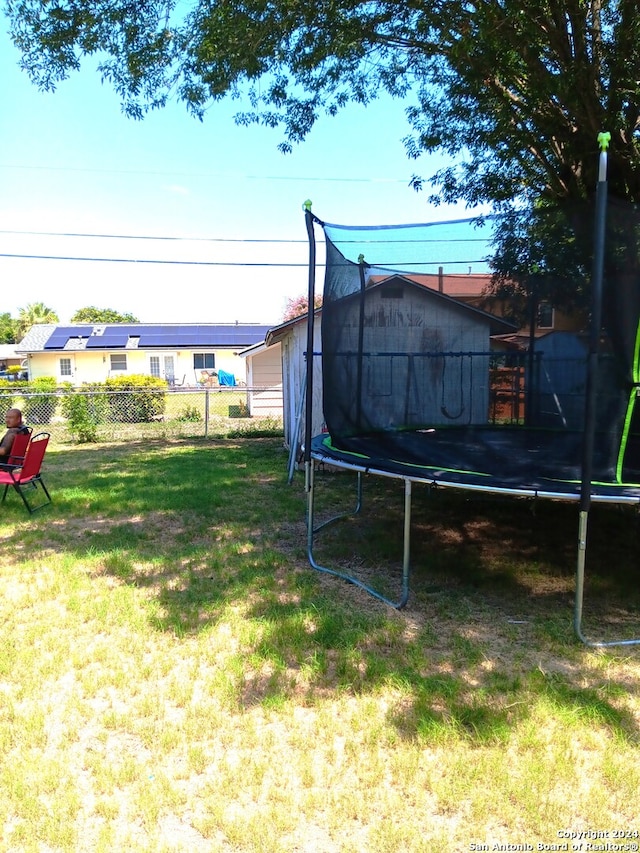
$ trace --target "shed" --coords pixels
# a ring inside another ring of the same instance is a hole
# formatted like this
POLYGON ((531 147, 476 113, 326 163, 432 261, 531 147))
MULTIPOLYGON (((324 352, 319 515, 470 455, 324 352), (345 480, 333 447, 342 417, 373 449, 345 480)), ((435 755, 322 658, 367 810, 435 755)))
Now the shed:
MULTIPOLYGON (((446 371, 444 359, 437 359, 440 353, 490 353, 492 335, 515 331, 513 325, 502 319, 401 275, 372 278, 365 289, 365 331, 369 365, 374 353, 379 366, 379 354, 376 345, 376 329, 383 330, 388 341, 389 326, 394 329, 398 353, 414 352, 411 362, 404 356, 387 353, 386 382, 415 382, 435 389, 429 405, 431 423, 451 423, 452 416, 464 409, 464 418, 470 418, 470 406, 485 418, 489 404, 489 358, 485 360, 484 374, 477 369, 478 359, 460 357, 455 373, 441 376, 439 382, 433 383, 432 371, 446 371)), ((304 433, 304 400, 306 385, 307 315, 302 315, 270 330, 265 341, 267 347, 280 343, 282 356, 283 409, 285 443, 290 447, 294 440, 300 447, 304 433)), ((323 330, 322 326, 323 308, 318 308, 314 315, 314 354, 312 435, 318 434, 326 428, 323 404, 322 347, 323 330)), ((340 336, 342 350, 358 351, 358 323, 361 306, 358 296, 346 296, 352 305, 341 311, 341 329, 330 329, 331 334, 340 336)), ((390 386, 379 383, 375 391, 375 410, 383 412, 390 386)), ((374 374, 365 366, 364 382, 374 374)))
POLYGON ((250 416, 267 416, 282 418, 283 412, 282 371, 281 348, 279 343, 269 346, 263 341, 239 353, 246 360, 247 392, 247 403, 250 416))
MULTIPOLYGON (((265 343, 269 349, 279 345, 282 366, 283 418, 285 445, 290 448, 292 444, 300 444, 305 431, 304 420, 304 403, 306 388, 307 315, 305 314, 288 321, 270 330, 266 337, 265 343)), ((322 403, 322 376, 320 331, 321 309, 316 309, 314 317, 314 357, 313 392, 314 396, 312 434, 319 434, 324 426, 322 403)))

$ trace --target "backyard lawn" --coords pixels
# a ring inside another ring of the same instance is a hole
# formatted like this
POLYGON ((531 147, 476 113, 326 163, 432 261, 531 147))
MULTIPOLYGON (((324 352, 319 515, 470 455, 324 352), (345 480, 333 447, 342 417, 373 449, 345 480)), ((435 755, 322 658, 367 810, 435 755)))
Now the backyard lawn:
MULTIPOLYGON (((472 498, 464 494, 415 491, 411 597, 407 609, 397 613, 346 582, 311 570, 306 557, 304 476, 287 485, 287 455, 280 438, 173 438, 49 447, 43 472, 54 503, 29 518, 16 494, 7 495, 0 522, 0 850, 21 853, 236 851, 332 853, 460 853, 475 850, 637 850, 640 842, 640 647, 588 648, 577 641, 571 628, 578 512, 572 505, 472 498)), ((640 569, 637 514, 629 509, 594 507, 591 516, 584 629, 592 636, 640 636, 640 569)), ((398 588, 402 546, 402 494, 397 482, 366 481, 364 514, 325 531, 316 549, 318 561, 347 568, 394 594, 398 588)), ((317 516, 353 504, 353 482, 347 475, 320 471, 317 480, 317 516)))

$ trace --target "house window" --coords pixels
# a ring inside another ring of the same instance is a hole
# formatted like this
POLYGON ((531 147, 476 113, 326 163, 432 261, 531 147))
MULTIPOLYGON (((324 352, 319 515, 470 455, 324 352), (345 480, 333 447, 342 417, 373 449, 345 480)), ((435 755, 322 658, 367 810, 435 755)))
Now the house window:
POLYGON ((193 360, 194 370, 211 369, 215 368, 215 353, 194 353, 193 360))
POLYGON ((537 324, 539 328, 553 328, 554 314, 553 306, 548 302, 544 301, 539 303, 538 314, 538 322, 537 324))
POLYGON ((160 378, 160 360, 159 356, 150 356, 150 373, 152 377, 160 378))
POLYGON ((71 363, 71 358, 62 358, 59 360, 60 374, 62 376, 72 376, 71 363))
POLYGON ((381 290, 381 299, 403 299, 404 294, 402 286, 387 286, 381 290))
POLYGON ((110 354, 110 367, 111 371, 127 371, 127 361, 126 354, 122 353, 123 354, 117 353, 119 354, 110 354))

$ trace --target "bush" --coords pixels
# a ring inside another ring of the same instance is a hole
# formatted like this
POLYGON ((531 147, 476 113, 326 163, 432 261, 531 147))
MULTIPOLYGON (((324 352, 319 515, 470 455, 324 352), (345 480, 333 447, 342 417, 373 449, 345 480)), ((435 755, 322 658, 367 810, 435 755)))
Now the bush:
POLYGON ((81 387, 76 389, 69 383, 65 383, 64 387, 66 392, 61 401, 61 413, 67 420, 72 420, 74 413, 79 411, 79 405, 74 396, 82 397, 85 401, 85 407, 88 416, 94 424, 100 424, 105 422, 109 414, 109 408, 108 397, 104 383, 83 383, 81 387))
POLYGON ((23 418, 26 423, 41 424, 49 424, 55 412, 57 404, 57 383, 54 377, 41 377, 25 384, 25 401, 23 405, 23 418))
POLYGON ((198 407, 193 405, 191 406, 186 406, 180 410, 175 419, 180 422, 199 422, 203 420, 203 417, 198 407))
POLYGON ((9 409, 14 407, 16 402, 15 389, 15 383, 0 378, 0 417, 4 423, 6 413, 9 409))
POLYGON ((95 412, 90 409, 91 398, 84 394, 73 393, 64 399, 64 411, 67 418, 70 432, 75 436, 79 443, 96 442, 98 438, 97 425, 97 421, 95 417, 95 412))
POLYGON ((167 387, 167 382, 159 378, 142 375, 132 375, 107 379, 104 386, 108 391, 120 393, 109 394, 110 420, 128 423, 139 423, 150 422, 159 418, 164 414, 166 401, 165 394, 167 387))

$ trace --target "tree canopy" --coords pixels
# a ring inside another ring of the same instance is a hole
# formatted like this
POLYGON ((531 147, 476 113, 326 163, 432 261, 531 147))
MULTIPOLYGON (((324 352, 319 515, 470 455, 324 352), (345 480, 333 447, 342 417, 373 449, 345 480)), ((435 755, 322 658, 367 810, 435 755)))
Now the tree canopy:
POLYGON ((45 323, 55 323, 59 322, 59 318, 56 312, 45 305, 41 302, 27 304, 27 305, 19 309, 18 319, 15 321, 16 335, 16 340, 20 341, 34 324, 45 323))
POLYGON ((242 0, 203 0, 185 5, 170 0, 6 0, 13 40, 22 53, 22 65, 41 88, 50 89, 81 65, 82 56, 96 55, 102 77, 114 86, 127 113, 137 118, 175 96, 200 118, 217 99, 245 92, 253 108, 238 115, 238 122, 259 122, 284 128, 283 150, 304 139, 321 113, 334 114, 350 102, 366 103, 383 91, 406 99, 408 124, 405 141, 410 157, 441 150, 458 164, 429 177, 439 200, 504 205, 515 199, 582 199, 592 193, 597 181, 597 133, 610 131, 610 187, 618 196, 640 202, 640 151, 638 140, 640 93, 640 22, 636 0, 369 0, 271 0, 242 0))
MULTIPOLYGON (((287 300, 283 314, 282 320, 285 322, 308 313, 308 295, 304 294, 287 300)), ((314 308, 316 309, 322 306, 323 299, 321 294, 316 294, 314 300, 314 308)))
POLYGON ((7 311, 0 313, 0 344, 10 344, 16 342, 16 322, 7 311))
POLYGON ((77 310, 71 318, 71 323, 138 323, 140 320, 130 313, 121 313, 113 309, 105 308, 99 308, 92 306, 88 306, 77 310))

